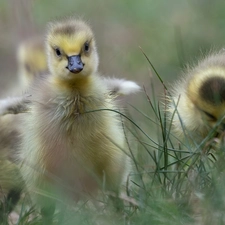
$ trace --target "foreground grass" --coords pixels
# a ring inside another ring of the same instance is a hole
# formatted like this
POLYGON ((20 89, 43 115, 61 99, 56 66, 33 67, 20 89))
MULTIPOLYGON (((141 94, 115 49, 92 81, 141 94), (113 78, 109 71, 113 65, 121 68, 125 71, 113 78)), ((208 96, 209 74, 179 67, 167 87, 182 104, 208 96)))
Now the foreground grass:
MULTIPOLYGON (((154 108, 151 100, 147 96, 150 106, 155 113, 156 118, 154 121, 157 125, 159 135, 158 140, 154 140, 133 120, 130 117, 126 118, 127 126, 126 132, 131 133, 136 144, 130 147, 132 161, 134 170, 130 174, 127 184, 125 188, 126 193, 126 197, 120 196, 124 203, 123 208, 117 213, 109 200, 107 194, 101 194, 101 198, 97 200, 97 204, 93 204, 92 201, 80 202, 74 206, 64 203, 61 210, 57 212, 54 218, 54 224, 113 224, 165 224, 169 225, 190 224, 224 224, 224 193, 223 188, 225 184, 225 168, 224 163, 225 155, 222 149, 218 150, 217 154, 209 143, 203 144, 204 152, 202 145, 195 148, 187 146, 177 141, 171 134, 171 126, 170 122, 166 121, 166 114, 158 108, 154 108)), ((18 214, 18 221, 12 223, 5 217, 2 224, 14 224, 21 225, 42 224, 42 220, 40 215, 36 209, 24 198, 16 210, 18 214)), ((143 118, 148 116, 142 113, 143 118)))
MULTIPOLYGON (((123 195, 119 198, 123 203, 119 211, 116 211, 108 197, 108 193, 101 193, 99 198, 93 203, 91 200, 73 205, 64 202, 59 208, 54 217, 54 224, 63 224, 67 225, 78 224, 107 224, 111 225, 118 224, 130 225, 134 224, 151 224, 155 225, 166 224, 168 225, 193 224, 199 225, 224 224, 225 196, 224 188, 225 184, 225 149, 223 143, 219 147, 214 144, 214 139, 205 139, 199 146, 187 145, 188 141, 182 141, 173 136, 171 130, 172 118, 168 119, 165 109, 166 106, 157 101, 153 93, 149 93, 144 89, 145 92, 146 104, 149 104, 149 113, 144 113, 134 107, 132 107, 143 121, 152 125, 153 129, 148 129, 148 132, 133 118, 129 115, 120 114, 126 126, 124 130, 127 137, 133 169, 127 180, 123 195), (153 132, 158 134, 156 140, 152 137, 153 132)), ((14 224, 19 225, 34 225, 43 224, 41 216, 36 208, 24 197, 9 219, 6 214, 2 221, 2 225, 14 224)), ((162 83, 162 88, 166 91, 166 87, 154 68, 153 68, 160 79, 162 83)), ((223 135, 221 135, 221 142, 223 142, 223 135)), ((151 65, 150 60, 145 56, 151 65)))

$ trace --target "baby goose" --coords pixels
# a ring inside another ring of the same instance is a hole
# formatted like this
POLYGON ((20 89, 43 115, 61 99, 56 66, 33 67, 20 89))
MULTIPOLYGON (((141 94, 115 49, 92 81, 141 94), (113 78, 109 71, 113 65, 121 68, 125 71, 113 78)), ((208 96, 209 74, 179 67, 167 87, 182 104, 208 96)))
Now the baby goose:
MULTIPOLYGON (((10 206, 5 213, 9 212, 13 209, 13 205, 16 204, 19 199, 20 193, 24 185, 21 177, 19 174, 19 169, 15 161, 17 157, 20 140, 20 117, 12 115, 7 115, 0 118, 0 183, 1 195, 2 199, 5 195, 7 195, 6 199, 11 201, 10 206)), ((16 85, 12 92, 17 91, 21 92, 26 89, 31 82, 35 79, 35 77, 47 71, 47 63, 43 45, 40 39, 30 39, 19 46, 17 54, 18 58, 18 73, 21 83, 16 85)), ((17 98, 11 98, 5 99, 0 101, 0 115, 11 114, 15 114, 27 111, 28 101, 26 97, 19 97, 17 98), (2 108, 5 111, 1 111, 2 108)), ((0 212, 3 214, 4 210, 0 208, 0 212)), ((0 214, 0 222, 2 216, 0 214)))
POLYGON ((21 87, 20 88, 26 89, 29 84, 34 81, 36 77, 41 75, 43 74, 47 74, 47 59, 44 46, 44 41, 40 38, 32 38, 25 41, 19 45, 17 53, 18 68, 19 74, 19 78, 21 83, 21 87))
MULTIPOLYGON (((19 77, 23 82, 19 85, 15 85, 15 88, 21 92, 26 89, 27 89, 29 84, 35 79, 35 77, 47 71, 47 63, 44 50, 44 46, 41 42, 41 40, 34 38, 36 39, 31 39, 21 44, 18 49, 18 67, 19 65, 18 71, 19 77)), ((8 116, 0 117, 0 152, 1 152, 8 147, 8 152, 10 152, 9 149, 13 149, 14 153, 16 148, 18 147, 19 125, 19 118, 16 116, 6 115, 8 116)), ((22 97, 8 98, 0 101, 0 115, 13 114, 17 114, 28 110, 29 98, 25 96, 26 97, 22 97)))
MULTIPOLYGON (((47 62, 44 50, 44 45, 40 39, 34 38, 26 41, 20 44, 17 52, 18 58, 18 73, 19 77, 22 82, 18 85, 14 85, 18 92, 22 92, 27 89, 30 84, 35 78, 37 76, 47 71, 47 62)), ((22 97, 7 98, 0 101, 0 115, 6 115, 6 116, 0 118, 0 153, 8 147, 8 152, 10 152, 9 149, 13 149, 14 153, 18 147, 19 133, 19 120, 18 116, 7 115, 5 114, 16 114, 28 111, 29 105, 29 98, 26 96, 22 97)))
MULTIPOLYGON (((26 89, 27 89, 30 84, 35 78, 37 76, 47 71, 47 63, 44 50, 44 45, 42 44, 40 39, 31 39, 19 45, 18 52, 17 51, 18 59, 18 73, 19 77, 22 81, 20 85, 15 85, 15 88, 21 92, 26 89)), ((8 147, 8 152, 10 152, 9 149, 13 149, 15 154, 15 150, 18 146, 19 126, 19 118, 16 116, 8 115, 5 114, 16 114, 28 111, 29 103, 27 95, 23 97, 17 97, 0 100, 0 115, 7 115, 5 116, 0 118, 0 152, 1 152, 8 147)))
POLYGON ((84 21, 73 19, 65 20, 49 24, 46 40, 46 46, 48 58, 48 63, 50 74, 39 80, 32 89, 31 106, 31 112, 24 117, 23 136, 21 151, 21 158, 24 162, 21 166, 23 176, 27 183, 28 187, 36 196, 36 201, 41 206, 43 215, 48 215, 54 212, 53 208, 54 202, 47 200, 45 196, 39 193, 47 193, 53 195, 60 192, 64 195, 72 196, 77 199, 84 194, 93 194, 99 187, 111 191, 118 193, 121 185, 125 178, 129 167, 129 158, 126 152, 127 148, 120 118, 115 100, 107 95, 108 90, 103 80, 98 74, 97 70, 99 61, 94 36, 90 27, 84 21))
POLYGON ((225 112, 225 51, 210 55, 198 63, 198 65, 192 69, 189 69, 184 75, 182 79, 175 84, 172 94, 170 97, 169 110, 171 119, 174 112, 175 112, 173 120, 174 130, 176 134, 182 138, 185 136, 189 137, 197 143, 201 142, 217 124, 221 121, 220 126, 216 131, 217 135, 219 131, 224 130, 225 119, 224 118, 225 112))

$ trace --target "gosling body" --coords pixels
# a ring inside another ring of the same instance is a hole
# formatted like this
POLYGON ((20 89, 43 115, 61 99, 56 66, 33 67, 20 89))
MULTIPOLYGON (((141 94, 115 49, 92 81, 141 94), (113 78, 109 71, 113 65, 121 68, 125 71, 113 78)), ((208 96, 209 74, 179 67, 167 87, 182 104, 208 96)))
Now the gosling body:
POLYGON ((189 68, 180 81, 174 84, 174 87, 169 98, 169 110, 170 120, 173 118, 174 133, 183 140, 186 137, 193 140, 199 144, 220 121, 221 123, 217 130, 223 130, 224 118, 225 112, 225 51, 220 51, 222 52, 212 54, 206 57, 202 60, 193 68, 189 68))
MULTIPOLYGON (((14 206, 18 201, 20 197, 20 194, 25 185, 19 170, 18 163, 18 153, 21 140, 20 136, 21 134, 21 123, 20 125, 21 115, 7 115, 10 114, 17 114, 28 111, 28 96, 22 97, 7 98, 0 101, 0 175, 0 195, 1 199, 4 203, 4 207, 0 209, 0 220, 2 223, 3 215, 10 213, 14 206)), ((8 94, 13 95, 14 92, 22 94, 35 79, 46 71, 47 71, 47 63, 43 44, 40 39, 32 38, 20 44, 17 51, 18 73, 20 82, 10 90, 8 90, 8 94)))
POLYGON ((45 50, 44 42, 43 38, 39 37, 34 37, 25 41, 20 44, 17 50, 18 74, 19 79, 20 83, 20 91, 27 91, 27 89, 36 78, 43 75, 48 73, 47 58, 45 50))
POLYGON ((24 128, 22 145, 21 149, 22 169, 22 173, 30 190, 36 197, 36 201, 40 204, 42 208, 49 208, 50 206, 41 194, 36 194, 46 192, 51 193, 58 193, 78 199, 84 195, 93 195, 100 188, 118 193, 123 182, 127 176, 129 165, 129 160, 120 114, 116 111, 120 111, 114 98, 110 97, 108 89, 103 79, 99 76, 97 71, 98 63, 98 57, 94 37, 90 28, 85 22, 78 20, 70 19, 61 22, 57 22, 50 25, 46 41, 46 47, 48 55, 48 62, 50 74, 36 83, 32 90, 31 104, 31 112, 26 115, 24 123, 24 128))

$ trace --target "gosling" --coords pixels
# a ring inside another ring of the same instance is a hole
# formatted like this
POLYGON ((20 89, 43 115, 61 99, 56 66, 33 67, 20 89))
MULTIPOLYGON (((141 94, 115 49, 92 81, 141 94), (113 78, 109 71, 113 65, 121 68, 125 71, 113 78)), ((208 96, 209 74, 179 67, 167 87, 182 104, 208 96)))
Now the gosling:
POLYGON ((169 105, 168 109, 169 113, 169 119, 172 120, 175 135, 183 140, 186 138, 198 144, 211 133, 213 133, 214 137, 218 136, 221 131, 224 131, 225 117, 224 119, 225 111, 225 52, 221 50, 221 52, 209 55, 202 60, 192 69, 189 68, 180 80, 173 85, 174 87, 169 98, 169 105))
POLYGON ((48 66, 50 74, 36 82, 32 90, 31 105, 31 112, 24 116, 23 137, 20 156, 23 161, 21 168, 22 173, 29 189, 35 196, 36 203, 41 207, 43 216, 48 219, 54 212, 54 207, 55 203, 53 199, 49 200, 46 195, 59 195, 61 193, 66 196, 78 200, 84 195, 92 195, 100 188, 113 192, 117 194, 126 178, 130 165, 128 153, 120 116, 116 111, 120 111, 114 98, 109 98, 107 86, 104 81, 98 74, 98 66, 99 60, 96 47, 95 39, 91 29, 84 21, 73 19, 68 19, 49 24, 46 40, 46 47, 48 58, 48 66), (46 193, 44 196, 38 193, 46 193))
MULTIPOLYGON (((24 183, 19 170, 17 163, 17 158, 20 142, 20 116, 10 115, 5 114, 17 114, 22 112, 26 112, 28 107, 28 102, 27 97, 17 97, 15 98, 8 98, 0 101, 0 108, 0 114, 5 116, 0 117, 0 191, 0 195, 3 202, 4 206, 0 207, 0 221, 2 221, 4 215, 6 215, 12 211, 14 206, 18 201, 20 197, 21 192, 24 187, 24 183), (5 203, 3 200, 4 199, 8 200, 5 203), (4 112, 1 110, 4 109, 4 112), (6 194, 6 198, 4 197, 6 194)), ((47 63, 43 45, 41 39, 33 38, 24 42, 19 45, 17 53, 18 71, 18 75, 21 82, 17 83, 12 90, 8 90, 9 95, 15 92, 24 92, 28 87, 36 78, 42 74, 47 71, 47 63)))
POLYGON ((25 41, 20 44, 17 50, 18 74, 20 82, 20 90, 26 91, 29 86, 36 78, 40 76, 48 73, 47 58, 45 51, 44 41, 43 38, 39 37, 34 37, 25 41))

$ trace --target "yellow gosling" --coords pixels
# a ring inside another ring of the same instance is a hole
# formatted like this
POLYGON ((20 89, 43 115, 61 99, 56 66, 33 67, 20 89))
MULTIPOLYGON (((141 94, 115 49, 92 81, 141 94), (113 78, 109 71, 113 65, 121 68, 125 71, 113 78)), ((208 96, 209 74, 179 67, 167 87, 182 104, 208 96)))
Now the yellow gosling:
POLYGON ((78 200, 85 195, 93 196, 99 188, 118 194, 123 183, 127 177, 130 165, 125 138, 120 115, 116 111, 120 110, 114 98, 109 97, 106 82, 98 75, 98 56, 94 36, 90 27, 84 21, 73 19, 68 19, 49 24, 46 39, 46 47, 48 58, 49 75, 45 76, 37 81, 31 91, 31 112, 24 116, 23 137, 20 156, 23 162, 21 166, 23 176, 32 195, 41 208, 46 224, 50 223, 54 208, 54 199, 64 196, 78 200), (54 196, 50 201, 48 195, 54 196))

